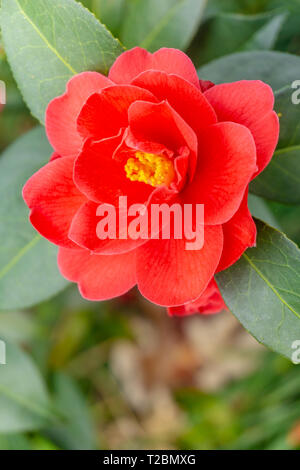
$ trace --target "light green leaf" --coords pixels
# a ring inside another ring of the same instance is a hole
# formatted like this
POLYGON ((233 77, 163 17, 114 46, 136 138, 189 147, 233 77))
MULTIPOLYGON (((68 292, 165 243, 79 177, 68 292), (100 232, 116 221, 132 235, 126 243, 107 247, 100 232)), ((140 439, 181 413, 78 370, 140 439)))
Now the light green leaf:
POLYGON ((43 381, 38 370, 28 355, 11 343, 6 342, 6 365, 0 365, 0 433, 13 433, 34 430, 41 428, 49 424, 54 419, 51 409, 51 404, 43 381))
POLYGON ((57 248, 38 235, 31 225, 28 219, 28 210, 22 198, 22 187, 30 176, 48 161, 52 151, 42 128, 36 128, 18 140, 4 152, 0 160, 0 198, 1 202, 0 209, 0 309, 4 310, 28 307, 54 295, 65 287, 67 283, 59 273, 56 260, 57 248))
POLYGON ((121 45, 91 13, 81 5, 73 0, 2 0, 1 15, 1 25, 4 44, 8 59, 16 80, 26 102, 34 115, 43 123, 46 106, 50 100, 63 93, 67 81, 74 75, 86 70, 97 70, 105 75, 116 58, 122 51, 121 45))
POLYGON ((292 346, 293 342, 300 339, 300 296, 299 292, 300 280, 300 251, 297 246, 281 233, 259 221, 256 221, 258 230, 257 247, 248 249, 238 262, 228 269, 217 275, 217 282, 226 303, 231 311, 248 331, 260 342, 290 359, 294 351, 292 346))
POLYGON ((121 32, 121 39, 125 46, 129 48, 136 46, 143 47, 150 51, 154 51, 162 47, 170 47, 182 49, 186 48, 196 32, 202 16, 205 5, 207 0, 131 0, 128 4, 127 13, 124 20, 121 32))

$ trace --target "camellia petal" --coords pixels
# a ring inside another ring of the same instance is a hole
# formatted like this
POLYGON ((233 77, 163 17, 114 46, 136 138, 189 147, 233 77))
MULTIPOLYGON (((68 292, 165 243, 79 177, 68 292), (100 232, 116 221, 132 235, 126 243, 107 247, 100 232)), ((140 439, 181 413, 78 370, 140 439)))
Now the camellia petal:
POLYGON ((106 88, 100 93, 96 93, 91 96, 84 105, 78 117, 77 124, 80 135, 85 139, 89 137, 96 141, 119 134, 120 129, 128 127, 128 108, 133 103, 140 100, 154 102, 158 101, 151 92, 138 87, 126 85, 121 85, 106 88))
POLYGON ((204 128, 216 123, 217 120, 215 112, 200 90, 179 76, 158 71, 146 71, 137 77, 133 82, 136 86, 145 88, 158 98, 159 101, 167 100, 172 107, 189 125, 197 134, 204 128))
POLYGON ((238 210, 233 217, 233 218, 223 225, 224 245, 220 263, 217 271, 224 270, 236 262, 241 256, 247 248, 255 246, 256 238, 256 226, 248 208, 248 190, 247 190, 240 206, 238 210))
POLYGON ((96 143, 90 139, 86 141, 82 151, 75 163, 74 174, 74 179, 76 184, 85 195, 91 200, 95 202, 109 203, 117 206, 119 201, 119 196, 128 196, 128 204, 135 203, 145 203, 154 188, 142 182, 135 182, 128 180, 124 167, 124 163, 113 159, 113 154, 118 146, 121 142, 123 136, 118 136, 109 139, 105 139, 96 143))
POLYGON ((58 256, 58 265, 62 275, 69 280, 78 283, 81 294, 85 299, 97 301, 106 300, 125 294, 136 284, 136 257, 134 251, 129 253, 109 256, 92 254, 87 250, 76 250, 60 248, 58 256))
MULTIPOLYGON (((111 226, 106 229, 108 231, 110 227, 115 227, 116 238, 108 237, 104 239, 100 239, 97 234, 97 226, 102 217, 97 216, 97 212, 99 204, 89 201, 80 208, 74 217, 70 228, 69 235, 70 239, 80 246, 91 251, 99 254, 112 255, 129 252, 148 241, 144 239, 139 239, 135 240, 129 237, 125 239, 121 239, 118 237, 120 224, 119 223, 119 211, 117 210, 112 211, 112 215, 110 216, 111 212, 108 212, 105 218, 111 217, 113 219, 107 224, 111 226)), ((113 233, 109 235, 114 235, 113 233)))
POLYGON ((132 104, 129 109, 129 122, 130 130, 137 139, 143 141, 143 140, 157 142, 164 145, 176 153, 180 155, 180 149, 185 146, 189 148, 190 152, 190 178, 194 175, 197 159, 197 138, 195 133, 191 128, 171 106, 166 101, 156 104, 140 101, 132 104))
POLYGON ((157 70, 180 76, 194 85, 198 88, 200 88, 199 81, 196 70, 192 62, 188 56, 180 50, 169 48, 162 48, 152 54, 141 48, 137 47, 125 52, 118 57, 109 72, 109 78, 114 82, 120 84, 130 84, 138 75, 146 70, 157 70))
POLYGON ((206 288, 213 276, 220 259, 223 247, 223 235, 221 226, 205 226, 204 237, 205 241, 201 250, 186 250, 185 239, 175 240, 176 239, 165 240, 161 239, 155 240, 151 240, 137 249, 137 281, 140 292, 149 300, 157 304, 165 306, 177 306, 193 300, 199 297, 206 288))
POLYGON ((66 157, 53 160, 43 167, 28 180, 23 190, 23 197, 26 203, 31 210, 29 219, 38 232, 50 241, 60 246, 69 247, 74 247, 76 246, 68 237, 69 228, 73 217, 82 204, 87 200, 74 184, 72 175, 73 175, 74 157, 66 157))
POLYGON ((266 167, 272 157, 278 141, 279 131, 279 122, 277 114, 273 111, 274 101, 274 95, 270 86, 260 81, 241 81, 237 82, 217 85, 205 92, 206 97, 213 107, 217 114, 219 121, 231 121, 242 124, 250 129, 255 141, 257 152, 257 163, 258 169, 253 176, 254 177, 266 167))
POLYGON ((46 112, 46 129, 49 141, 57 153, 63 156, 76 156, 81 148, 83 141, 77 130, 77 117, 82 107, 89 96, 105 87, 113 84, 108 78, 101 74, 96 72, 84 72, 77 75, 70 80, 67 85, 67 90, 63 95, 56 98, 50 102, 46 112))
POLYGON ((215 225, 221 224, 230 220, 239 207, 246 189, 256 168, 256 150, 253 138, 249 130, 245 127, 238 124, 226 122, 217 124, 208 128, 199 140, 199 155, 197 168, 194 180, 186 189, 182 195, 182 199, 183 203, 196 203, 205 205, 205 223, 215 225))

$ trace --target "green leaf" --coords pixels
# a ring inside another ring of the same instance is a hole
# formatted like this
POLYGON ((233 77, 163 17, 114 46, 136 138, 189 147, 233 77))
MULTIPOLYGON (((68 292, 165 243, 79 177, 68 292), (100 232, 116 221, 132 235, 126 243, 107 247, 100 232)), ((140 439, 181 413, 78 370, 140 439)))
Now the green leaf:
POLYGON ((121 32, 121 39, 125 46, 129 48, 136 46, 144 47, 150 51, 154 51, 162 47, 170 47, 184 49, 188 46, 196 31, 200 22, 206 2, 206 0, 132 0, 128 4, 127 13, 124 20, 121 32))
POLYGON ((2 0, 1 15, 1 25, 5 49, 16 80, 26 102, 34 115, 43 123, 46 106, 50 100, 63 93, 67 81, 74 75, 86 70, 97 70, 105 74, 118 55, 123 51, 121 45, 91 13, 81 5, 73 0, 2 0))
POLYGON ((114 34, 118 35, 121 24, 123 18, 125 5, 127 0, 91 0, 91 5, 93 13, 99 18, 102 23, 106 25, 109 30, 114 34))
POLYGON ((253 35, 240 49, 243 50, 263 50, 272 49, 275 44, 283 24, 285 21, 287 16, 284 12, 283 14, 277 15, 271 19, 263 26, 257 31, 253 35))
POLYGON ((286 16, 286 14, 276 15, 268 13, 266 14, 253 15, 227 14, 220 14, 214 17, 201 29, 199 34, 192 47, 192 58, 197 66, 231 53, 244 50, 262 50, 272 49, 286 16))
POLYGON ((213 61, 198 70, 199 78, 205 80, 209 80, 215 83, 223 83, 241 80, 261 80, 267 83, 273 88, 274 92, 278 92, 280 89, 289 85, 300 76, 300 57, 295 56, 290 54, 272 51, 258 51, 254 52, 241 52, 228 55, 213 61))
POLYGON ((28 355, 11 343, 6 343, 6 365, 0 365, 0 433, 13 433, 34 430, 44 427, 50 423, 54 418, 51 409, 50 401, 43 381, 38 370, 28 355))
POLYGON ((275 228, 279 230, 281 229, 281 228, 276 218, 271 210, 263 199, 253 194, 249 194, 248 199, 248 206, 252 216, 261 220, 275 228))
POLYGON ((289 14, 289 15, 281 31, 277 42, 275 47, 275 49, 297 54, 299 53, 300 37, 299 27, 300 17, 300 5, 299 0, 269 0, 268 9, 275 9, 275 8, 283 10, 289 14))
POLYGON ((57 409, 61 412, 63 419, 61 425, 48 429, 47 432, 52 438, 56 442, 65 449, 74 450, 91 450, 95 448, 95 431, 87 404, 84 397, 74 381, 68 376, 61 374, 56 374, 54 378, 54 403, 57 409))
POLYGON ((227 306, 247 330, 260 342, 290 359, 294 351, 292 347, 293 342, 300 339, 300 297, 299 293, 300 277, 300 251, 297 246, 281 233, 260 221, 257 221, 258 234, 257 247, 247 250, 240 260, 231 267, 217 275, 217 281, 227 306))
POLYGON ((22 198, 22 187, 30 176, 48 161, 52 151, 42 128, 36 128, 18 140, 4 152, 0 160, 0 299, 0 310, 28 307, 54 295, 68 285, 59 273, 56 260, 57 248, 38 235, 31 225, 28 219, 28 210, 22 198))
POLYGON ((271 200, 289 204, 300 204, 300 134, 299 130, 300 126, 300 104, 292 104, 292 94, 295 90, 290 87, 292 86, 287 86, 286 88, 276 93, 275 108, 280 117, 280 136, 278 146, 270 163, 266 169, 251 183, 251 191, 258 195, 262 196, 271 200))

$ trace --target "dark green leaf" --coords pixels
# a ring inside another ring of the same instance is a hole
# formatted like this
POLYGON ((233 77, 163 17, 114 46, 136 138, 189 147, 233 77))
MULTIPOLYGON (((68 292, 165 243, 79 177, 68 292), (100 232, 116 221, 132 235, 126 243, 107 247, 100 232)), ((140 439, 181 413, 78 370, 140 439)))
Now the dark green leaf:
POLYGON ((131 0, 128 4, 127 15, 126 13, 121 34, 121 39, 125 46, 129 48, 136 46, 144 47, 150 51, 154 51, 162 47, 170 47, 182 49, 186 48, 194 35, 200 22, 206 0, 131 0))
POLYGON ((300 108, 300 104, 292 104, 292 93, 296 91, 288 85, 286 88, 276 93, 275 108, 280 117, 280 136, 277 149, 270 163, 261 175, 252 182, 250 190, 256 194, 272 200, 284 203, 296 204, 300 204, 300 108))
POLYGON ((300 297, 299 293, 300 281, 300 249, 283 234, 259 221, 257 221, 258 234, 257 247, 247 250, 238 262, 228 269, 217 275, 217 281, 227 306, 247 330, 260 342, 290 359, 294 351, 292 347, 293 342, 300 339, 300 297))
POLYGON ((60 275, 58 271, 56 259, 57 248, 38 235, 29 222, 28 217, 28 210, 22 198, 22 187, 30 176, 49 160, 52 149, 48 143, 43 128, 37 128, 23 136, 4 152, 0 160, 0 247, 0 310, 28 307, 56 294, 68 284, 60 275))
POLYGON ((66 83, 73 75, 86 70, 97 70, 105 74, 116 58, 122 51, 122 47, 88 10, 73 0, 2 0, 1 15, 1 25, 5 49, 16 80, 29 107, 34 115, 43 122, 46 107, 50 100, 59 95, 64 91, 66 83))
POLYGON ((274 227, 280 230, 281 227, 280 227, 278 222, 273 213, 268 206, 266 202, 262 198, 257 196, 253 194, 249 194, 248 199, 248 206, 251 213, 253 217, 257 218, 274 227))
POLYGON ((253 35, 239 50, 263 50, 272 49, 274 46, 283 24, 286 19, 287 14, 283 14, 277 15, 271 19, 263 26, 257 31, 253 35))
POLYGON ((300 58, 290 54, 271 51, 258 51, 256 52, 241 52, 229 55, 213 61, 199 69, 199 78, 217 83, 231 82, 241 80, 261 80, 267 83, 272 87, 274 91, 279 91, 282 87, 290 86, 292 82, 300 77, 300 58))
POLYGON ((274 16, 274 14, 266 13, 268 14, 253 15, 221 14, 214 17, 200 29, 200 33, 194 42, 191 50, 192 58, 197 66, 208 62, 219 57, 239 51, 246 50, 266 50, 272 48, 278 36, 281 27, 286 15, 284 14, 274 16))

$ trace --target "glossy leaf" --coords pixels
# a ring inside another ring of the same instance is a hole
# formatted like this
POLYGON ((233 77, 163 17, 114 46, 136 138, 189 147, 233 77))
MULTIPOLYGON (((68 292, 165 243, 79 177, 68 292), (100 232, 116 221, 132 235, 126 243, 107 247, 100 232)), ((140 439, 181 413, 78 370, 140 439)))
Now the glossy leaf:
POLYGON ((215 83, 220 83, 231 82, 245 79, 248 80, 261 80, 269 84, 275 92, 289 85, 300 76, 300 57, 295 56, 290 54, 272 51, 252 51, 250 52, 242 52, 231 54, 215 60, 200 68, 198 71, 199 78, 205 80, 209 80, 215 83))
POLYGON ((16 80, 25 100, 33 114, 43 123, 45 110, 50 100, 63 93, 67 81, 74 75, 85 70, 97 70, 103 73, 107 73, 111 65, 122 50, 121 45, 95 17, 95 16, 81 5, 73 0, 2 0, 1 15, 1 25, 5 49, 16 80))
POLYGON ((300 339, 300 298, 299 294, 300 278, 300 251, 296 245, 280 232, 257 220, 258 235, 256 248, 248 249, 238 262, 228 269, 217 275, 217 281, 225 301, 231 311, 248 331, 260 342, 277 352, 291 359, 294 351, 293 342, 300 339))
POLYGON ((220 14, 209 20, 205 26, 201 28, 198 36, 195 40, 192 47, 192 58, 197 65, 201 65, 219 57, 239 51, 246 50, 265 50, 272 49, 275 43, 286 16, 285 14, 277 15, 272 14, 246 15, 234 14, 220 14))
POLYGON ((280 229, 279 223, 265 200, 258 196, 253 194, 249 194, 248 199, 248 206, 252 216, 261 220, 275 228, 280 229))
POLYGON ((162 47, 170 47, 182 49, 186 48, 196 32, 201 19, 206 2, 205 0, 132 0, 128 3, 121 33, 121 39, 125 46, 129 48, 136 46, 144 47, 150 51, 154 51, 162 47))
POLYGON ((43 128, 37 128, 22 137, 5 151, 0 160, 0 247, 0 310, 28 307, 54 295, 65 287, 67 283, 61 276, 58 270, 56 261, 57 247, 53 245, 38 235, 31 225, 28 219, 28 210, 22 198, 22 187, 30 176, 49 160, 51 153, 51 148, 47 141, 43 128))

